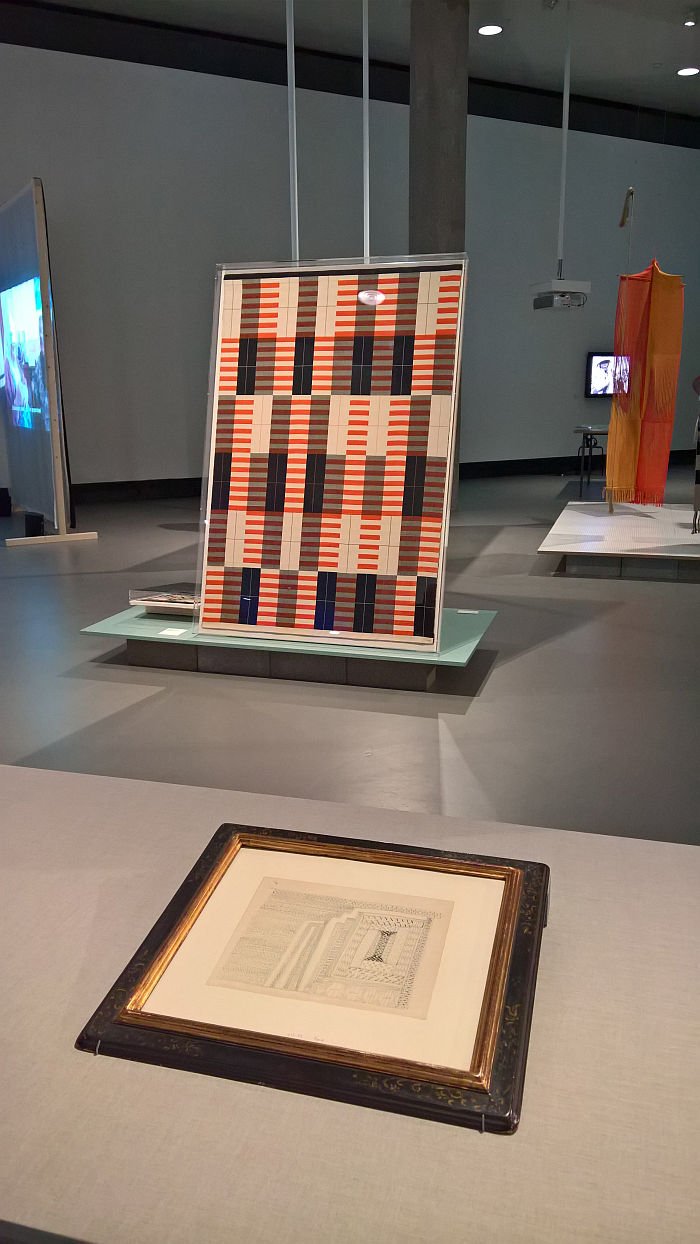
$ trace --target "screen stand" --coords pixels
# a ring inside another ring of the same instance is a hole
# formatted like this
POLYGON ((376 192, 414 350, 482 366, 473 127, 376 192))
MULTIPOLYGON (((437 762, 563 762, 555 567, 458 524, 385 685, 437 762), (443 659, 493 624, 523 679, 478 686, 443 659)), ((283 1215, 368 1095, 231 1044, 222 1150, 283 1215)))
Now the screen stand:
POLYGON ((93 540, 98 538, 98 532, 76 532, 58 533, 51 535, 9 538, 4 541, 5 547, 11 547, 46 544, 67 543, 78 541, 93 540))
POLYGON ((95 531, 72 531, 60 527, 55 533, 45 533, 42 526, 41 532, 35 535, 29 534, 32 525, 26 520, 36 518, 36 515, 25 512, 25 535, 20 537, 11 537, 4 540, 4 547, 35 546, 46 544, 68 543, 77 541, 96 540, 99 534, 95 531))

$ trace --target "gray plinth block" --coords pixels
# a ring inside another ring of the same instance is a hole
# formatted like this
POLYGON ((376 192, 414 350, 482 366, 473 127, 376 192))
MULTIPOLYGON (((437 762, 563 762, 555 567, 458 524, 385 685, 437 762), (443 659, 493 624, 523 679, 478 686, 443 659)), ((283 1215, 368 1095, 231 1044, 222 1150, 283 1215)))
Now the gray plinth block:
POLYGON ((270 652, 270 677, 274 678, 299 681, 333 683, 344 685, 346 681, 346 660, 344 656, 333 657, 333 656, 285 652, 270 652))
POLYGON ((197 647, 197 668, 199 672, 236 675, 247 677, 268 677, 270 673, 270 654, 266 651, 217 647, 208 647, 203 645, 197 647))
POLYGON ((179 645, 164 641, 144 641, 136 639, 126 639, 127 662, 132 665, 148 667, 190 671, 197 671, 197 647, 191 646, 179 645))
POLYGON ((127 642, 127 662, 139 666, 199 672, 416 691, 440 690, 458 694, 476 694, 468 689, 474 680, 464 672, 496 615, 491 611, 446 608, 443 613, 440 651, 359 648, 355 645, 340 643, 318 643, 283 637, 226 635, 199 631, 191 625, 163 627, 163 618, 145 614, 141 607, 135 606, 85 628, 85 633, 114 637, 127 642))
POLYGON ((621 574, 621 558, 614 556, 567 554, 565 561, 565 574, 572 576, 611 578, 619 578, 621 574))
POLYGON ((392 689, 396 690, 429 691, 435 682, 436 674, 435 666, 423 664, 413 665, 381 660, 367 660, 347 658, 347 685, 392 689))
POLYGON ((627 557, 623 556, 621 560, 621 576, 628 579, 674 581, 678 578, 678 560, 671 557, 654 557, 650 556, 638 557, 631 556, 627 557))
POLYGON ((678 565, 678 580, 682 582, 688 582, 695 583, 700 582, 700 562, 693 560, 679 560, 678 565))

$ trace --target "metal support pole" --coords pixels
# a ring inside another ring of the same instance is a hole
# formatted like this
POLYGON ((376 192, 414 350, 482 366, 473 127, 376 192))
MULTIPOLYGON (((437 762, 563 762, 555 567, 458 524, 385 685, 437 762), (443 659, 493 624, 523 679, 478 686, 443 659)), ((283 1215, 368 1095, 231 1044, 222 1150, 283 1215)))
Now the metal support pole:
POLYGON ((634 216, 634 204, 635 192, 633 186, 628 193, 630 196, 628 225, 629 223, 627 262, 627 273, 631 274, 632 270, 631 263, 632 246, 633 240, 634 216))
POLYGON ((571 73, 571 46, 570 3, 567 7, 567 41, 564 74, 562 117, 562 144, 558 240, 557 259, 557 279, 563 279, 563 266, 566 190, 568 147, 571 73))
POLYGON ((294 0, 286 0, 287 81, 288 101, 289 159, 290 203, 291 252, 293 261, 299 261, 299 218, 298 195, 297 139, 296 116, 294 13, 294 0))
POLYGON ((369 136, 369 105, 370 95, 369 72, 369 0, 362 0, 362 75, 363 85, 362 108, 363 139, 363 253, 365 260, 369 260, 371 252, 370 247, 370 159, 369 136))

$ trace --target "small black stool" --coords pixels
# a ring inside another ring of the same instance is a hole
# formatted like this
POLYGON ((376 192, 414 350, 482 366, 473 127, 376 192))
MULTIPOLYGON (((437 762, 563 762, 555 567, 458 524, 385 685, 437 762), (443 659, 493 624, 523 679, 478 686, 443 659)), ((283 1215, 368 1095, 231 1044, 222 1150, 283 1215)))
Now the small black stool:
POLYGON ((605 438, 608 434, 608 427, 603 425, 599 426, 591 425, 577 425, 573 431, 581 434, 581 444, 577 452, 579 463, 579 499, 583 497, 583 488, 584 470, 587 475, 587 485, 590 485, 594 453, 600 453, 600 467, 602 476, 605 470, 606 450, 605 446, 599 443, 598 437, 605 438))

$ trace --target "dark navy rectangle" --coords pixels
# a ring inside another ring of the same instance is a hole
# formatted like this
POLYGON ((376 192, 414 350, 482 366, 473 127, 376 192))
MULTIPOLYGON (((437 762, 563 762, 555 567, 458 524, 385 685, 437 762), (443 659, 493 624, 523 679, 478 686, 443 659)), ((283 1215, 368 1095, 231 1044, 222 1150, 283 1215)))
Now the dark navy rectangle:
POLYGON ((337 574, 333 572, 319 572, 317 580, 317 591, 314 622, 315 629, 328 630, 333 629, 337 583, 337 574))
POLYGON ((215 452, 212 479, 211 509, 222 511, 228 510, 229 500, 231 463, 232 455, 229 451, 215 452))
POLYGON ((355 632, 372 632, 374 628, 374 617, 377 575, 371 574, 358 574, 356 578, 355 601, 353 628, 355 632))
POLYGON ((255 391, 256 368, 258 339, 241 337, 239 343, 239 351, 236 390, 239 395, 253 395, 255 391))
POLYGON ((424 495, 426 467, 426 457, 419 455, 408 455, 406 459, 402 511, 403 517, 417 517, 422 516, 424 495))
POLYGON ((268 468, 266 490, 265 510, 269 513, 279 513, 284 511, 285 491, 286 487, 287 453, 269 453, 268 458, 268 468))
POLYGON ((417 578, 416 591, 416 602, 414 620, 414 635, 433 639, 435 631, 436 596, 437 579, 422 576, 417 578))
POLYGON ((295 342, 295 353, 293 371, 293 382, 292 393, 296 395, 312 393, 312 387, 314 345, 314 338, 310 336, 297 336, 295 342))
POLYGON ((415 339, 412 334, 395 335, 393 353, 391 391, 392 395, 409 395, 412 390, 412 383, 415 339))
POLYGON ((351 371, 351 395, 367 395, 371 394, 372 367, 374 340, 373 336, 363 335, 356 335, 353 340, 353 351, 351 371))
POLYGON ((242 571, 241 590, 239 610, 239 623, 244 624, 255 625, 257 620, 260 586, 260 568, 245 567, 242 571))
POLYGON ((322 513, 323 509, 324 487, 326 467, 326 453, 309 453, 307 457, 303 508, 305 513, 322 513))

